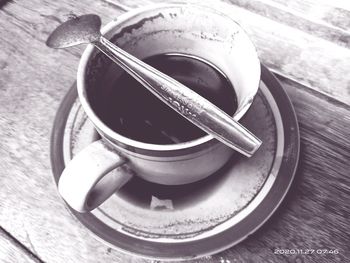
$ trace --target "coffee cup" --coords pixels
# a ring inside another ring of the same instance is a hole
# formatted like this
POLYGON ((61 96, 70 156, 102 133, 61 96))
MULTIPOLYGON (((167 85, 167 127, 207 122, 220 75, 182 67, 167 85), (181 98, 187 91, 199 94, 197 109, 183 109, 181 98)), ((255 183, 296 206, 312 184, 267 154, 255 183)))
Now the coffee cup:
MULTIPOLYGON (((141 87, 134 88, 135 84, 131 81, 123 70, 114 64, 90 44, 83 53, 78 69, 77 84, 79 99, 85 112, 95 127, 101 138, 89 145, 75 156, 67 165, 60 178, 58 188, 63 199, 74 209, 80 212, 87 212, 97 207, 107 199, 134 176, 138 176, 148 181, 160 184, 171 185, 187 184, 203 179, 219 170, 230 158, 234 151, 211 136, 200 132, 178 114, 169 109, 160 107, 164 105, 141 87)), ((254 46, 245 32, 234 20, 234 16, 229 5, 221 4, 219 9, 202 5, 182 4, 159 4, 129 11, 106 25, 101 31, 104 36, 123 49, 140 59, 145 60, 170 72, 164 72, 175 78, 180 75, 179 82, 183 76, 193 84, 214 103, 218 103, 220 108, 227 107, 226 111, 237 121, 244 115, 252 103, 259 86, 260 76, 260 63, 254 46)))

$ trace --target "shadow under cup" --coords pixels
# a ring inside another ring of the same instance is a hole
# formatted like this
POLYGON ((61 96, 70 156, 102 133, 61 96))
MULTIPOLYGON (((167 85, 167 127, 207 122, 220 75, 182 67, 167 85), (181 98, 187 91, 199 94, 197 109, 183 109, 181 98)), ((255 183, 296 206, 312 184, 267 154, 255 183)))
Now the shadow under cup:
MULTIPOLYGON (((260 77, 260 66, 254 46, 240 26, 227 15, 208 7, 172 5, 158 5, 157 8, 144 9, 141 13, 131 11, 104 27, 102 32, 105 37, 129 53, 142 60, 162 54, 179 54, 189 56, 205 62, 227 79, 232 92, 222 97, 235 104, 231 109, 236 111, 229 112, 237 121, 241 118, 250 106, 257 91, 260 77)), ((80 96, 86 96, 89 109, 84 108, 101 136, 130 160, 130 166, 141 177, 152 182, 174 185, 194 182, 204 178, 221 168, 227 161, 233 153, 231 149, 216 140, 211 136, 200 133, 187 141, 163 145, 145 141, 138 141, 111 128, 98 113, 97 105, 103 104, 103 94, 118 94, 122 97, 129 87, 117 84, 125 72, 108 58, 90 46, 85 52, 79 69, 83 74, 80 96)), ((128 102, 137 115, 139 105, 132 100, 128 102)), ((119 97, 119 101, 124 100, 119 97)))

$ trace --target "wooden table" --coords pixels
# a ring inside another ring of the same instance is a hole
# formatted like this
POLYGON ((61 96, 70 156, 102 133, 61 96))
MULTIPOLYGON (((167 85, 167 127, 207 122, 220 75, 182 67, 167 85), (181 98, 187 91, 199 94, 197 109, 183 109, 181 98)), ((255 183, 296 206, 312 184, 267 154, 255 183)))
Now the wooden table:
MULTIPOLYGON (((195 262, 345 262, 350 259, 350 197, 350 6, 346 1, 288 0, 229 0, 237 14, 236 18, 247 31, 256 45, 262 62, 276 73, 293 101, 299 121, 301 137, 301 151, 300 162, 293 185, 279 209, 263 227, 240 244, 217 255, 206 257, 195 262), (277 255, 273 253, 275 248, 290 249, 339 249, 338 255, 277 255)), ((49 153, 50 132, 58 105, 74 81, 78 63, 83 47, 58 51, 47 48, 44 43, 49 33, 72 12, 77 14, 96 13, 102 16, 104 24, 129 9, 160 1, 156 0, 111 0, 61 1, 34 0, 30 1, 0 1, 0 165, 0 262, 150 262, 146 260, 122 254, 96 241, 82 225, 68 213, 56 190, 51 171, 49 153)))

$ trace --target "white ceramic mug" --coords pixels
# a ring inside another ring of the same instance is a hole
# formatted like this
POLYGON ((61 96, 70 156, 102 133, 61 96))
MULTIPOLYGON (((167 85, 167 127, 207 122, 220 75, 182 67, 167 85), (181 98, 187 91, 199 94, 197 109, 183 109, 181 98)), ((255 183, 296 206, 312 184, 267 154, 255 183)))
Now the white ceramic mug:
MULTIPOLYGON (((70 206, 80 212, 87 212, 97 207, 135 175, 149 181, 161 184, 174 185, 190 183, 200 180, 212 174, 222 167, 231 157, 233 150, 219 142, 209 135, 187 142, 167 145, 160 145, 145 143, 128 138, 112 130, 98 117, 92 108, 90 103, 94 98, 93 93, 98 92, 100 80, 104 78, 104 83, 113 83, 123 71, 115 66, 113 75, 108 75, 108 71, 111 66, 111 62, 90 44, 83 54, 79 66, 77 80, 79 98, 84 110, 100 135, 101 139, 91 144, 79 153, 68 163, 59 180, 59 191, 61 195, 70 206), (120 167, 128 168, 128 172, 112 173, 109 172, 120 167)), ((235 21, 229 5, 220 5, 220 10, 209 7, 187 4, 161 4, 133 10, 120 16, 105 26, 102 30, 102 34, 123 49, 141 59, 159 54, 172 53, 188 54, 208 62, 220 70, 232 84, 237 98, 238 106, 233 118, 238 121, 249 108, 258 89, 260 78, 260 63, 254 46, 245 32, 235 21)))

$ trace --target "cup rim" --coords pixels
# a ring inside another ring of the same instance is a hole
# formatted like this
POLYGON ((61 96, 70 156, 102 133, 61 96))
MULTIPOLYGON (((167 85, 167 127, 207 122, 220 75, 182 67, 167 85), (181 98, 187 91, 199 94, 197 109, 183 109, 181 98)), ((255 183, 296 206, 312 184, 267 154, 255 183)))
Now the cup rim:
MULTIPOLYGON (((112 139, 125 145, 141 149, 155 151, 173 151, 186 149, 198 146, 216 140, 213 136, 208 134, 196 139, 184 142, 173 144, 155 144, 137 141, 122 135, 114 131, 105 124, 103 122, 95 113, 90 106, 85 88, 85 81, 87 65, 95 49, 95 48, 92 44, 88 44, 82 55, 78 65, 77 78, 77 89, 80 102, 84 110, 88 117, 96 127, 102 137, 107 137, 112 139)), ((148 11, 167 8, 189 6, 219 12, 227 17, 241 29, 244 34, 248 35, 244 29, 234 20, 224 13, 221 13, 218 9, 199 4, 195 5, 191 3, 175 3, 171 4, 152 4, 145 7, 141 7, 130 10, 122 14, 102 27, 101 34, 103 35, 117 27, 136 15, 144 13, 148 11)), ((252 101, 244 107, 238 114, 234 113, 232 117, 237 122, 248 110, 252 103, 252 101)), ((259 61, 255 45, 252 42, 256 56, 259 61)), ((260 77, 256 86, 259 87, 260 77)))

